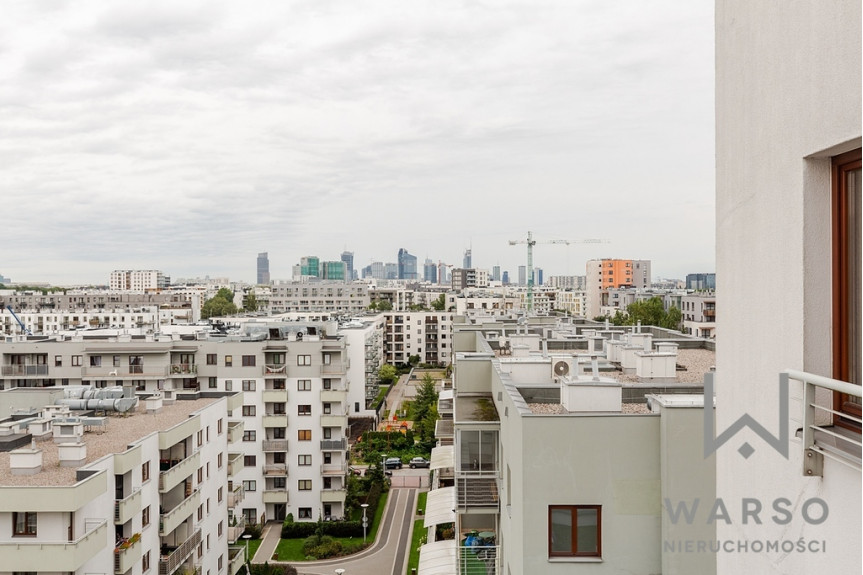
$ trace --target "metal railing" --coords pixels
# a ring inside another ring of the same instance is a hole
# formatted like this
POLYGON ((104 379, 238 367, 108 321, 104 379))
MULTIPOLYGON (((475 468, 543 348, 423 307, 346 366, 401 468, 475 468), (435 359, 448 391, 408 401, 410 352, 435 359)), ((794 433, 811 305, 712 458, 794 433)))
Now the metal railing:
POLYGON ((500 572, 500 547, 496 545, 484 545, 480 546, 458 546, 458 569, 456 572, 460 575, 494 575, 500 572))
POLYGON ((846 431, 829 423, 818 423, 818 412, 830 414, 830 420, 840 418, 861 424, 861 418, 832 409, 832 400, 829 407, 816 403, 816 390, 820 388, 858 398, 863 395, 861 386, 826 377, 795 370, 787 370, 780 376, 803 382, 803 437, 804 461, 803 474, 807 476, 823 476, 823 458, 827 458, 857 470, 861 471, 861 437, 859 432, 846 431))
POLYGON ((2 376, 35 376, 48 375, 49 371, 48 365, 41 364, 43 365, 2 365, 2 376))
POLYGON ((266 452, 271 451, 286 452, 288 449, 288 439, 275 439, 273 440, 262 440, 262 450, 266 452))
POLYGON ((194 534, 173 550, 166 554, 160 557, 159 568, 159 575, 171 575, 192 553, 201 541, 201 530, 197 529, 194 534))

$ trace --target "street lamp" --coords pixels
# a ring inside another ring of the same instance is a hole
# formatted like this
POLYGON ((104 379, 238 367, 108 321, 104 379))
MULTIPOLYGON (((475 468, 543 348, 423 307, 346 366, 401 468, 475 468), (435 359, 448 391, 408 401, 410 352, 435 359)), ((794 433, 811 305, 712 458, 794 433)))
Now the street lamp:
POLYGON ((366 543, 366 536, 367 532, 368 520, 366 515, 366 511, 369 506, 369 503, 362 503, 361 506, 363 510, 363 515, 362 522, 364 537, 363 542, 366 543))
POLYGON ((245 562, 248 567, 249 562, 248 549, 249 545, 249 541, 252 537, 251 534, 244 534, 240 537, 245 540, 245 549, 244 553, 245 557, 245 562))

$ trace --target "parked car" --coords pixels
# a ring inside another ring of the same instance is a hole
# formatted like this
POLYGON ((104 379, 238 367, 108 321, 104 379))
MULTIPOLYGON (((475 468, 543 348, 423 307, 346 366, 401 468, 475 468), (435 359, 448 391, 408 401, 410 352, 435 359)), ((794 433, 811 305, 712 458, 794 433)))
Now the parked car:
POLYGON ((410 460, 409 464, 410 468, 429 468, 430 464, 429 460, 422 457, 415 457, 410 460))
POLYGON ((401 469, 403 464, 399 458, 388 458, 385 460, 384 469, 401 469))

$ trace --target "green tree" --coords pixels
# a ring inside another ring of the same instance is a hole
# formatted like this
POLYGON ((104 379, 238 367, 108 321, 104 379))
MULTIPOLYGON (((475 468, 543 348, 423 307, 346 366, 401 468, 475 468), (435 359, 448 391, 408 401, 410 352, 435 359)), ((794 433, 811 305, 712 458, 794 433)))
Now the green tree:
POLYGON ((377 304, 377 310, 380 311, 392 311, 393 308, 391 303, 387 301, 378 301, 377 304))
POLYGON ((682 313, 680 309, 673 305, 668 311, 661 326, 668 329, 680 330, 682 326, 682 313))
POLYGON ((243 301, 243 307, 245 311, 253 312, 258 310, 258 303, 255 294, 250 292, 244 296, 243 301))
POLYGON ((445 308, 446 298, 445 294, 441 293, 439 297, 431 302, 432 309, 436 311, 443 311, 445 308))
POLYGON ((382 384, 388 385, 392 384, 395 379, 397 375, 397 371, 395 367, 386 363, 385 365, 382 365, 379 371, 379 379, 382 384))
POLYGON ((410 366, 415 367, 419 364, 420 360, 420 356, 418 355, 410 355, 409 358, 408 362, 410 366))
POLYGON ((211 317, 230 315, 236 314, 238 310, 236 306, 233 302, 233 294, 228 288, 221 288, 214 297, 206 301, 203 306, 201 315, 203 319, 207 319, 211 317))

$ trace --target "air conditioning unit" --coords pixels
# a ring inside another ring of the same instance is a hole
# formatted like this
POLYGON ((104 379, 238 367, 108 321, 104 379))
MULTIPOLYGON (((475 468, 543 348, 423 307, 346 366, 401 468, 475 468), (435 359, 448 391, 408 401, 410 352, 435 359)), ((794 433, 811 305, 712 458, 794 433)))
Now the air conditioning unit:
POLYGON ((551 362, 552 370, 552 376, 556 381, 563 378, 576 375, 574 362, 573 358, 555 358, 553 357, 551 362))

